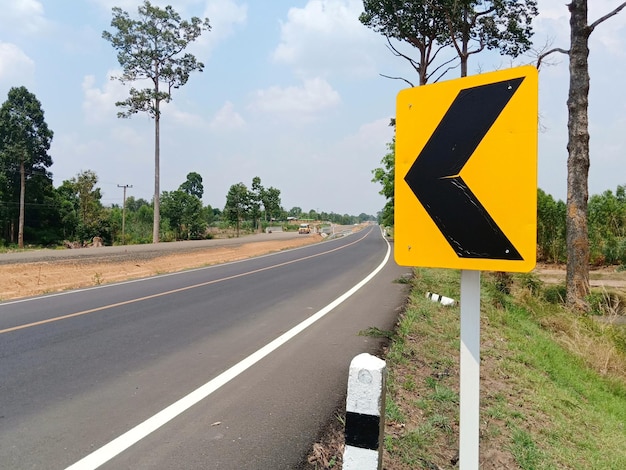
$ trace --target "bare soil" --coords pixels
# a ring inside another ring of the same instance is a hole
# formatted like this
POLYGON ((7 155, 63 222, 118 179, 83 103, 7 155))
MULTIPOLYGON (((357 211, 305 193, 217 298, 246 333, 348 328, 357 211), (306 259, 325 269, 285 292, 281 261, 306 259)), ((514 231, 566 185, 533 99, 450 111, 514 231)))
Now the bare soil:
MULTIPOLYGON (((619 270, 618 266, 605 266, 590 269, 590 286, 601 288, 613 288, 626 293, 626 270, 619 270)), ((553 284, 565 283, 566 265, 542 264, 538 264, 534 271, 544 283, 553 284)))
MULTIPOLYGON (((77 257, 22 263, 0 264, 0 301, 26 297, 135 279, 239 260, 319 242, 322 236, 315 234, 295 238, 245 242, 235 245, 206 247, 206 249, 183 250, 143 253, 129 253, 123 256, 117 255, 108 259, 104 257, 77 257)), ((92 247, 80 250, 100 250, 92 247)))

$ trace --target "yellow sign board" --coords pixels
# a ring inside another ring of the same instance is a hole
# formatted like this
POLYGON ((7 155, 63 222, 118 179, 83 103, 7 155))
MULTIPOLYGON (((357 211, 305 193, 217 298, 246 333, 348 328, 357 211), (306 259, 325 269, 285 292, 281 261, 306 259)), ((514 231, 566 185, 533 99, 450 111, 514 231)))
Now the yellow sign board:
POLYGON ((537 136, 538 114, 538 75, 535 67, 525 66, 403 90, 397 95, 395 163, 395 212, 394 255, 399 265, 451 268, 455 269, 527 272, 534 268, 536 261, 537 136))

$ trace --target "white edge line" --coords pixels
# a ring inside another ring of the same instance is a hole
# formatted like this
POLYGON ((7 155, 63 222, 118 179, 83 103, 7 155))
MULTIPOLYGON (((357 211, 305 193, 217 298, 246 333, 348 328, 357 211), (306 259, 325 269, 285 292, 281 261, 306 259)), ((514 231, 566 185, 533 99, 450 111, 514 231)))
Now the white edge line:
POLYGON ((70 466, 65 470, 91 470, 96 469, 190 408, 220 388, 319 320, 354 294, 381 271, 389 259, 391 250, 388 242, 385 238, 387 245, 387 252, 381 264, 356 285, 329 304, 308 318, 216 377, 164 409, 70 466))

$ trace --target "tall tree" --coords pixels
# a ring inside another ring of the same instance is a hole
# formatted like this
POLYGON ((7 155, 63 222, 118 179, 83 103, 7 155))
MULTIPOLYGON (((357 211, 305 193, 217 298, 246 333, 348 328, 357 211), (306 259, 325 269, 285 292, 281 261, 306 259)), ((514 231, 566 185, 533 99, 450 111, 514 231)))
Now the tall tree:
POLYGON ((38 175, 51 180, 51 175, 45 170, 52 165, 52 159, 48 153, 53 135, 44 118, 44 112, 38 99, 24 87, 12 87, 9 92, 7 99, 0 109, 0 157, 3 162, 2 168, 19 169, 19 206, 18 229, 18 244, 19 248, 24 248, 24 226, 25 214, 26 182, 38 175))
POLYGON ((228 221, 236 226, 237 237, 239 237, 241 221, 249 215, 250 207, 250 192, 244 183, 238 183, 231 186, 226 197, 226 204, 223 212, 224 216, 228 221))
POLYGON ((204 30, 210 30, 209 20, 192 17, 189 21, 183 20, 169 5, 163 10, 146 0, 138 8, 139 19, 135 20, 119 7, 114 7, 111 26, 116 29, 115 35, 105 30, 102 35, 105 40, 109 41, 118 52, 117 59, 123 70, 122 75, 115 78, 125 83, 148 79, 152 86, 139 90, 133 87, 129 90, 130 98, 115 104, 125 110, 118 113, 118 117, 127 118, 138 112, 146 112, 155 120, 155 174, 153 243, 159 242, 160 211, 160 105, 162 101, 169 102, 172 98, 172 90, 186 84, 192 71, 203 71, 205 64, 197 61, 195 56, 189 53, 182 54, 187 46, 198 38, 204 30))
POLYGON ((545 57, 554 52, 560 52, 569 55, 569 90, 567 103, 568 111, 567 213, 567 259, 566 282, 566 301, 568 306, 577 311, 588 311, 587 297, 590 291, 589 280, 589 267, 590 255, 588 225, 588 174, 590 163, 589 151, 588 100, 590 81, 588 66, 589 47, 588 43, 591 34, 598 25, 619 13, 626 6, 626 2, 589 25, 588 18, 587 0, 573 0, 567 5, 570 12, 570 50, 556 48, 546 52, 539 57, 538 68, 545 57))
POLYGON ((261 217, 261 209, 265 188, 262 186, 260 177, 255 176, 252 181, 250 193, 250 214, 253 220, 253 225, 256 230, 257 228, 258 222, 261 217))

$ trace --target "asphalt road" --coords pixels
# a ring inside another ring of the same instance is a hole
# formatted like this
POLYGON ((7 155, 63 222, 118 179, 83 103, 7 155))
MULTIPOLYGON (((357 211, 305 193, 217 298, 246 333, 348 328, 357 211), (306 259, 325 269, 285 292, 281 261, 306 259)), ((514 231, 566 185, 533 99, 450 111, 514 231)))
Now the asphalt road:
POLYGON ((76 468, 138 469, 298 469, 335 410, 343 406, 349 361, 360 352, 378 352, 382 340, 358 334, 370 327, 391 330, 406 294, 403 284, 393 282, 409 270, 397 266, 388 256, 388 246, 377 226, 351 236, 244 261, 143 280, 0 304, 0 466, 4 469, 62 469, 74 464, 76 468), (312 323, 300 333, 267 349, 267 345, 307 320, 312 323), (369 276, 371 280, 333 308, 326 307, 369 276))

